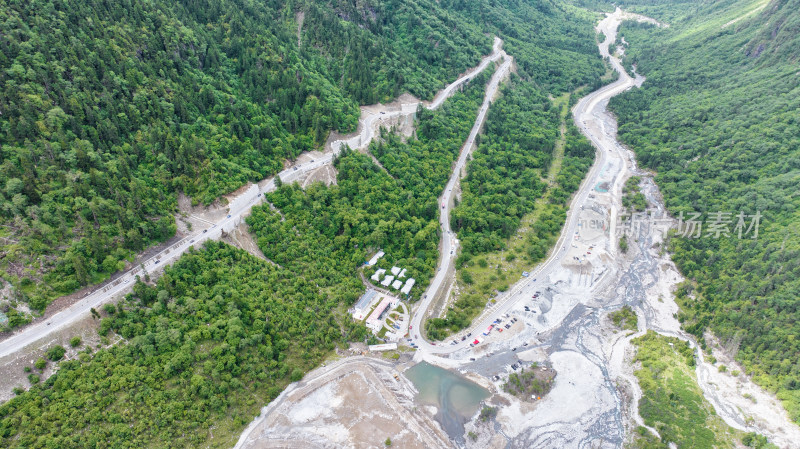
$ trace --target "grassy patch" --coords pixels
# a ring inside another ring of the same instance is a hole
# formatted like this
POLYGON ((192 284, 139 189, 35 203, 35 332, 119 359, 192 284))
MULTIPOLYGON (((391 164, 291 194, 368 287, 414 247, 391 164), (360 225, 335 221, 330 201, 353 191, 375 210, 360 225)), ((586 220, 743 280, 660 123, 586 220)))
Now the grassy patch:
POLYGON ((384 327, 381 328, 377 335, 378 338, 385 338, 386 335, 389 330, 389 329, 384 326, 384 327))
POLYGON ((638 319, 636 314, 630 306, 626 305, 619 310, 611 313, 609 316, 616 327, 623 330, 627 330, 636 331, 638 328, 638 319))
POLYGON ((667 448, 671 442, 680 447, 700 449, 707 448, 735 448, 738 441, 760 442, 762 437, 754 437, 730 427, 716 414, 714 408, 705 399, 696 379, 694 353, 687 343, 676 338, 664 337, 650 331, 645 335, 632 341, 638 350, 634 361, 642 365, 635 373, 641 387, 643 395, 639 402, 640 413, 646 424, 659 432, 661 439, 656 439, 643 428, 635 435, 633 448, 667 448))
POLYGON ((645 211, 647 204, 646 199, 639 186, 641 179, 639 176, 631 176, 626 182, 623 191, 622 205, 628 212, 640 212, 645 211))
POLYGON ((504 391, 513 395, 523 400, 527 400, 534 396, 539 399, 550 391, 555 374, 552 370, 545 368, 541 368, 535 364, 528 369, 521 368, 519 374, 515 372, 511 373, 502 387, 504 391))
POLYGON ((496 417, 498 411, 497 407, 492 407, 486 406, 481 410, 479 418, 480 420, 485 422, 492 419, 496 417))

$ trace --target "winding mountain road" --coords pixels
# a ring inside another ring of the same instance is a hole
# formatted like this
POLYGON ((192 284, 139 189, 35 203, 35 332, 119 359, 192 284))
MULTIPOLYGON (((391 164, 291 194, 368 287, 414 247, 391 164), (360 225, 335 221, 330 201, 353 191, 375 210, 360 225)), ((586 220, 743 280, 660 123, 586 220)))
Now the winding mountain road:
POLYGON ((423 296, 410 323, 415 336, 415 340, 423 350, 430 350, 437 347, 423 339, 418 333, 427 310, 436 296, 438 291, 446 284, 456 257, 459 243, 450 226, 449 216, 453 206, 453 195, 459 183, 468 159, 474 147, 476 138, 485 121, 486 115, 500 83, 509 73, 513 59, 505 55, 503 64, 498 68, 487 86, 485 97, 473 127, 466 141, 461 150, 450 177, 442 194, 437 202, 441 204, 439 220, 442 235, 440 259, 438 264, 439 268, 434 278, 423 296))
MULTIPOLYGON (((794 447, 800 439, 800 427, 794 424, 776 399, 745 377, 725 378, 714 365, 705 360, 694 338, 682 330, 676 319, 677 307, 671 293, 680 276, 668 256, 658 252, 664 237, 648 228, 641 226, 630 241, 638 247, 638 255, 629 260, 617 252, 616 220, 620 213, 623 184, 628 175, 642 175, 649 206, 658 217, 666 212, 657 188, 648 174, 637 169, 633 154, 616 140, 616 119, 606 111, 608 99, 644 82, 643 76, 630 77, 609 47, 616 41, 617 29, 623 20, 644 21, 666 26, 646 17, 624 12, 618 9, 599 23, 596 29, 606 35, 598 50, 620 76, 618 80, 580 99, 573 109, 574 122, 597 149, 595 162, 572 200, 560 238, 546 260, 504 294, 450 344, 428 342, 421 331, 433 298, 446 283, 445 274, 456 256, 457 242, 449 229, 449 206, 453 182, 449 183, 440 201, 446 201, 439 217, 443 235, 443 250, 440 256, 440 270, 412 320, 412 340, 419 347, 414 360, 425 360, 442 366, 480 373, 486 377, 504 370, 524 351, 546 351, 548 361, 559 374, 554 388, 533 412, 520 414, 518 408, 503 414, 503 430, 522 429, 509 443, 508 447, 622 447, 628 415, 637 426, 646 424, 637 410, 642 392, 624 355, 631 347, 631 340, 650 330, 687 341, 695 349, 697 381, 705 398, 728 425, 739 430, 763 434, 780 447, 794 447), (598 210, 598 196, 603 196, 609 225, 600 245, 610 258, 599 261, 609 267, 596 282, 577 286, 570 274, 572 236, 578 234, 581 211, 598 210), (639 328, 637 333, 610 340, 602 317, 623 305, 630 305, 637 311, 639 328), (525 324, 518 335, 507 334, 471 348, 472 338, 461 340, 461 334, 478 334, 511 310, 525 324), (547 307, 539 300, 540 313, 524 312, 522 300, 531 301, 531 293, 550 290, 547 307), (620 394, 623 384, 628 384, 629 399, 620 394), (744 391, 759 398, 757 405, 749 401, 744 391), (608 191, 599 189, 601 182, 609 185, 608 191), (555 302, 560 302, 561 312, 554 311, 555 302)), ((457 178, 462 167, 457 167, 452 176, 457 178)), ((655 436, 660 437, 655 429, 645 426, 655 436)))
MULTIPOLYGON (((142 277, 174 262, 191 247, 200 245, 207 240, 219 240, 223 232, 230 232, 248 215, 252 207, 262 203, 264 194, 275 190, 274 176, 261 187, 256 183, 240 195, 231 200, 227 216, 205 229, 193 233, 123 274, 109 284, 99 288, 47 319, 23 327, 0 342, 0 359, 9 356, 69 326, 115 298, 130 291, 138 277, 142 277)), ((368 113, 363 108, 357 133, 331 143, 331 150, 319 158, 287 168, 278 174, 283 183, 290 183, 301 179, 318 168, 331 164, 334 157, 346 146, 357 150, 368 146, 382 123, 396 117, 413 115, 420 104, 431 110, 439 108, 462 85, 476 76, 493 63, 507 56, 502 49, 502 40, 495 37, 492 53, 482 58, 481 62, 440 91, 431 102, 415 102, 403 104, 399 111, 382 106, 377 113, 368 113)))
MULTIPOLYGON (((607 125, 604 119, 605 103, 611 98, 641 83, 641 81, 628 75, 617 58, 609 58, 613 67, 620 75, 618 80, 597 90, 582 98, 573 109, 573 117, 576 124, 597 148, 595 162, 571 202, 562 232, 548 258, 531 272, 530 276, 520 281, 507 291, 496 298, 495 304, 486 309, 468 330, 463 331, 459 334, 477 334, 478 330, 485 329, 514 306, 517 301, 530 297, 533 291, 545 290, 548 276, 559 269, 571 243, 569 236, 574 235, 579 223, 579 215, 575 211, 588 204, 588 197, 599 180, 609 154, 616 151, 623 161, 628 157, 616 140, 606 131, 607 125)), ((440 210, 440 222, 443 238, 439 265, 440 269, 425 294, 412 320, 412 339, 419 348, 423 359, 425 354, 452 354, 469 346, 472 338, 448 345, 437 344, 427 341, 420 330, 434 297, 445 282, 445 278, 457 255, 457 240, 451 231, 449 220, 452 190, 460 176, 463 166, 457 164, 440 201, 446 206, 440 210)), ((609 46, 616 38, 616 30, 620 22, 618 15, 611 15, 599 23, 598 28, 607 38, 599 46, 601 55, 605 58, 609 56, 609 46)), ((472 133, 464 148, 471 148, 474 138, 472 133)), ((467 151, 462 150, 462 158, 466 158, 467 151)), ((474 132, 479 128, 477 120, 474 132)), ((489 106, 485 103, 481 111, 489 106)), ((616 209, 611 216, 616 217, 616 209)), ((617 176, 616 183, 622 179, 617 176)), ((620 190, 615 186, 615 193, 620 190)))

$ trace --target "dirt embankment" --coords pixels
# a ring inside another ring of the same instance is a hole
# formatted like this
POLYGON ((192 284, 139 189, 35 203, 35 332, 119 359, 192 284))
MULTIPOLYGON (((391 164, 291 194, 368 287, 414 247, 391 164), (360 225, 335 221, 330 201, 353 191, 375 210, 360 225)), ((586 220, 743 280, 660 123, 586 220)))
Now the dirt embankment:
POLYGON ((231 233, 223 233, 221 241, 244 250, 254 256, 267 261, 274 263, 266 257, 258 246, 253 236, 249 231, 249 226, 244 222, 237 225, 231 233))

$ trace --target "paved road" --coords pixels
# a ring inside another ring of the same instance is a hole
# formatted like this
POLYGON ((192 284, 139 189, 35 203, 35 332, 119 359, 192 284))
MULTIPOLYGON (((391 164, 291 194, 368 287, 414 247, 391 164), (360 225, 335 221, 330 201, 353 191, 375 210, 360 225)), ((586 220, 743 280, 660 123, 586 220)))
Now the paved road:
MULTIPOLYGON (((132 268, 110 284, 98 289, 46 320, 25 327, 0 342, 0 358, 8 356, 50 335, 54 332, 69 327, 77 320, 89 314, 92 308, 98 309, 118 295, 128 293, 138 277, 172 263, 192 246, 198 246, 209 239, 216 240, 220 238, 223 231, 232 231, 249 212, 252 207, 262 202, 265 193, 273 191, 275 186, 273 177, 261 188, 255 185, 231 201, 229 214, 223 219, 205 229, 195 232, 137 266, 132 268)), ((386 110, 366 117, 359 126, 360 130, 356 135, 331 143, 332 151, 317 159, 288 168, 278 174, 284 183, 290 183, 325 165, 330 164, 333 158, 346 144, 355 149, 366 147, 374 136, 376 130, 382 121, 391 118, 415 113, 419 103, 402 104, 401 110, 386 110)), ((429 109, 436 109, 463 84, 477 75, 492 63, 505 55, 502 49, 502 40, 495 38, 493 52, 482 59, 481 63, 460 77, 437 94, 430 103, 422 103, 429 109)))
POLYGON ((487 87, 484 101, 479 111, 473 127, 462 149, 443 193, 438 199, 440 215, 439 220, 442 233, 441 251, 438 271, 422 298, 411 321, 411 335, 418 345, 427 349, 436 348, 432 344, 423 339, 419 332, 422 322, 431 303, 439 291, 445 284, 456 257, 459 243, 451 229, 449 220, 450 212, 453 206, 453 192, 459 182, 463 170, 474 146, 475 140, 483 124, 490 105, 503 78, 508 75, 513 59, 504 54, 504 62, 495 72, 487 87))
POLYGON ((420 104, 424 105, 427 109, 432 110, 438 109, 446 99, 453 95, 459 87, 479 74, 491 64, 506 56, 502 48, 502 40, 495 37, 492 53, 482 59, 481 63, 438 92, 431 102, 415 102, 402 104, 400 110, 382 110, 366 117, 361 125, 361 132, 354 136, 337 141, 330 145, 335 154, 346 145, 353 149, 360 149, 368 146, 378 128, 379 122, 390 118, 414 114, 420 104))
MULTIPOLYGON (((598 181, 610 153, 617 152, 625 160, 622 147, 606 133, 607 125, 602 118, 606 100, 638 84, 637 80, 629 76, 616 58, 611 58, 612 67, 620 73, 619 79, 613 83, 605 86, 580 99, 573 109, 573 117, 576 124, 591 141, 597 149, 595 162, 572 200, 562 232, 549 257, 526 277, 496 299, 496 303, 485 311, 468 330, 462 331, 459 335, 470 333, 473 335, 462 342, 459 337, 456 344, 436 343, 428 342, 419 331, 433 297, 445 280, 446 272, 445 267, 449 267, 456 255, 457 241, 450 231, 449 218, 449 198, 453 180, 460 173, 461 167, 457 166, 444 194, 448 206, 441 210, 440 220, 443 236, 441 268, 412 320, 413 330, 410 336, 423 354, 449 354, 465 348, 491 324, 510 310, 517 301, 529 298, 533 292, 543 290, 546 286, 546 279, 552 273, 560 269, 561 262, 571 243, 570 236, 574 235, 578 227, 580 206, 588 204, 588 196, 598 181), (454 254, 449 254, 452 248, 454 254)), ((598 46, 601 54, 604 58, 609 55, 610 36, 615 36, 619 21, 615 16, 610 16, 599 23, 598 27, 608 38, 598 46)))

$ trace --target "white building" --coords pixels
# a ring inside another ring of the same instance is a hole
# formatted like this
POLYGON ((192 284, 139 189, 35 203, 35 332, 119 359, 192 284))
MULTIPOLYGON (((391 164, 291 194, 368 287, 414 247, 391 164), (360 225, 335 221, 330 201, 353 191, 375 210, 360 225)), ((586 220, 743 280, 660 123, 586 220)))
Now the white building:
POLYGON ((378 282, 380 279, 386 271, 385 269, 379 269, 371 276, 371 280, 378 282))
POLYGON ((400 289, 403 285, 403 282, 400 280, 395 280, 392 284, 392 288, 394 288, 396 290, 400 289))
POLYGON ((409 278, 401 290, 401 293, 408 295, 413 287, 415 283, 415 279, 413 278, 409 278))
POLYGON ((386 254, 382 251, 378 251, 367 263, 368 266, 374 266, 380 258, 384 256, 386 254))
POLYGON ((383 316, 390 306, 393 306, 397 304, 398 299, 393 297, 385 296, 366 320, 366 325, 374 332, 379 331, 383 325, 383 316))
POLYGON ((392 275, 397 276, 400 274, 401 270, 401 268, 396 266, 393 266, 390 271, 391 271, 392 275))
POLYGON ((384 343, 386 344, 369 345, 368 348, 371 352, 376 352, 392 350, 396 350, 397 348, 397 344, 395 343, 384 343))
POLYGON ((354 307, 353 306, 352 315, 355 320, 363 320, 370 308, 374 301, 378 299, 378 292, 372 289, 368 289, 361 297, 354 307))
POLYGON ((398 278, 404 278, 406 275, 406 271, 407 271, 404 267, 400 273, 399 272, 398 278))
POLYGON ((381 283, 381 285, 385 287, 390 285, 394 279, 394 276, 388 275, 390 276, 386 276, 381 283))

